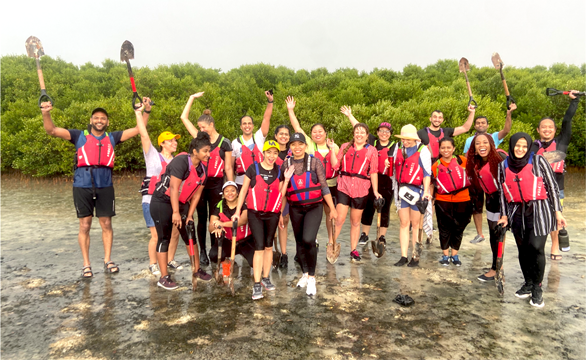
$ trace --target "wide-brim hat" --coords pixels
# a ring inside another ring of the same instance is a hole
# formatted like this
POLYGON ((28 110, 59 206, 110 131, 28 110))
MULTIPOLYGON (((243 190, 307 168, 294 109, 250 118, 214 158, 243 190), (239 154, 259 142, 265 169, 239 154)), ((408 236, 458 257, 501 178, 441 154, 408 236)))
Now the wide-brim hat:
POLYGON ((412 140, 421 141, 417 133, 417 130, 414 125, 410 124, 407 124, 401 128, 401 132, 400 135, 393 135, 396 137, 402 139, 407 139, 412 140))

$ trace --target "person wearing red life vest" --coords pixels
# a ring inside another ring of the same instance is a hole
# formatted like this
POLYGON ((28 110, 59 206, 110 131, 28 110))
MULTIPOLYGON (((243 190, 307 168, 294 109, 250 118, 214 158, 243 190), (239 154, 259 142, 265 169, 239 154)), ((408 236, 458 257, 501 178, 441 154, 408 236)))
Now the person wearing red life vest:
MULTIPOLYGON (((104 268, 107 273, 118 273, 120 269, 111 259, 111 255, 113 240, 113 233, 111 219, 115 214, 115 197, 112 179, 112 170, 114 166, 116 145, 138 134, 138 130, 136 127, 129 129, 110 133, 106 132, 109 125, 109 116, 106 110, 102 108, 97 108, 92 111, 87 130, 65 129, 57 127, 53 123, 50 112, 53 108, 51 102, 42 102, 41 107, 44 129, 48 135, 60 138, 69 141, 76 146, 76 165, 73 183, 73 198, 79 223, 78 241, 83 259, 82 277, 87 278, 93 277, 89 255, 90 237, 90 232, 93 216, 98 217, 102 232, 102 239, 104 247, 104 268)), ((138 109, 134 112, 136 117, 149 116, 138 109)))
POLYGON ((253 265, 254 281, 252 299, 257 300, 263 297, 263 287, 268 291, 273 291, 277 288, 270 282, 270 272, 272 264, 274 236, 279 222, 282 202, 280 174, 280 168, 275 163, 279 153, 279 147, 274 140, 268 140, 263 147, 263 159, 261 163, 256 162, 247 168, 242 188, 239 195, 237 208, 235 213, 232 217, 232 221, 239 220, 245 201, 248 209, 248 222, 253 235, 255 246, 253 265))
MULTIPOLYGON (((282 195, 286 197, 286 203, 290 204, 289 210, 292 227, 297 246, 297 254, 299 258, 303 274, 296 287, 306 287, 306 295, 311 296, 316 295, 316 284, 315 273, 317 262, 317 233, 321 224, 323 213, 323 200, 330 208, 330 220, 335 219, 337 214, 326 180, 326 172, 322 162, 317 158, 306 153, 306 137, 301 133, 296 133, 291 137, 290 148, 293 156, 288 158, 282 166, 281 171, 281 182, 283 180, 282 195)), ((281 215, 280 226, 284 227, 283 219, 281 215)), ((286 208, 284 202, 282 209, 286 208)))
MULTIPOLYGON (((215 244, 210 251, 209 257, 212 262, 217 262, 217 255, 221 256, 220 261, 222 261, 222 273, 224 277, 229 276, 231 263, 225 259, 231 255, 232 239, 232 223, 231 218, 234 214, 237 208, 238 202, 238 187, 236 183, 228 180, 223 186, 222 190, 224 199, 220 202, 210 216, 209 230, 216 238, 215 244), (222 254, 218 254, 218 247, 219 241, 222 241, 222 254)), ((245 203, 241 210, 241 214, 238 220, 237 241, 235 252, 236 255, 242 255, 251 267, 253 266, 253 259, 255 251, 254 242, 250 228, 248 224, 248 212, 245 203)))
MULTIPOLYGON (((160 180, 160 176, 165 172, 167 164, 173 159, 173 154, 177 148, 177 140, 182 136, 166 131, 160 134, 158 138, 158 144, 161 150, 159 153, 153 146, 146 127, 146 122, 137 118, 137 126, 140 135, 146 167, 146 175, 141 186, 143 215, 147 226, 151 233, 151 238, 148 245, 148 251, 150 263, 149 269, 153 275, 160 275, 160 271, 157 262, 156 251, 156 247, 158 239, 154 222, 150 213, 150 202, 155 189, 156 183, 160 180)), ((174 259, 179 237, 179 233, 177 229, 173 229, 169 249, 169 262, 168 266, 172 268, 183 268, 174 259)), ((146 105, 144 110, 145 116, 149 116, 151 110, 150 99, 144 96, 142 103, 146 105)))
MULTIPOLYGON (((375 148, 368 144, 369 129, 365 123, 357 123, 354 127, 352 141, 342 145, 338 154, 333 160, 333 168, 339 171, 338 188, 338 202, 336 207, 337 213, 335 238, 337 239, 347 216, 349 208, 351 225, 350 234, 350 257, 352 262, 361 262, 361 257, 357 249, 360 233, 360 223, 362 215, 368 201, 369 188, 372 186, 375 198, 382 198, 378 190, 378 154, 375 148)), ((334 241, 330 241, 327 246, 332 246, 334 241)))
POLYGON ((559 197, 559 189, 551 166, 542 156, 529 151, 532 143, 531 137, 525 133, 517 133, 512 135, 509 144, 509 156, 499 165, 498 180, 500 193, 501 211, 501 217, 497 223, 506 227, 510 225, 518 247, 520 265, 524 279, 524 285, 514 294, 521 299, 531 297, 530 305, 537 307, 544 307, 541 284, 546 263, 544 249, 547 236, 550 232, 567 225, 566 221, 562 213, 562 209, 559 197))
POLYGON ((402 266, 407 264, 411 267, 418 266, 420 258, 412 257, 410 263, 408 259, 409 239, 409 235, 410 225, 412 229, 412 242, 414 250, 418 239, 418 232, 421 214, 415 203, 412 204, 406 201, 407 194, 411 194, 413 199, 416 197, 420 198, 430 199, 431 168, 431 156, 428 148, 421 143, 415 126, 409 124, 402 127, 400 135, 394 135, 401 140, 402 145, 396 148, 393 154, 395 168, 393 177, 395 193, 395 203, 397 207, 400 221, 400 227, 399 236, 401 251, 401 259, 393 265, 398 266, 402 266), (408 191, 405 195, 401 196, 403 188, 408 191))
MULTIPOLYGON (((578 107, 579 101, 579 97, 575 94, 579 91, 571 90, 568 96, 572 99, 562 121, 560 134, 556 136, 556 125, 553 119, 549 117, 545 117, 540 120, 537 132, 539 136, 539 140, 535 140, 532 146, 531 150, 537 154, 542 154, 549 151, 558 151, 567 152, 571 137, 572 129, 572 119, 578 107)), ((566 229, 562 229, 551 232, 552 243, 550 257, 553 260, 561 260, 562 256, 560 250, 565 252, 570 250, 569 238, 566 229), (560 245, 560 234, 566 240, 560 245)), ((551 164, 555 178, 560 190, 560 200, 563 207, 564 191, 564 182, 565 164, 563 160, 551 164)))
MULTIPOLYGON (((197 237, 200 247, 200 261, 202 266, 209 266, 209 261, 206 250, 207 224, 208 216, 221 200, 222 196, 221 193, 225 175, 228 181, 234 181, 233 163, 232 154, 232 147, 229 140, 218 133, 215 127, 215 121, 211 114, 211 110, 206 109, 196 122, 200 130, 209 134, 211 143, 211 147, 209 160, 205 162, 208 178, 202 197, 198 203, 197 214, 198 218, 197 231, 197 237)), ((204 95, 203 91, 190 96, 181 116, 181 120, 191 136, 195 138, 198 133, 197 128, 193 125, 189 119, 189 113, 194 100, 204 95)))
MULTIPOLYGON (((283 225, 278 227, 277 232, 278 239, 281 255, 278 267, 285 270, 288 266, 287 241, 289 218, 289 205, 287 202, 283 212, 282 210, 283 225)), ((276 162, 277 166, 281 167, 286 159, 291 155, 289 147, 289 142, 291 134, 290 129, 287 125, 278 125, 274 132, 274 140, 279 144, 279 154, 276 162)))
POLYGON ((434 185, 436 189, 435 209, 439 232, 440 244, 443 254, 440 264, 448 266, 450 262, 457 267, 463 265, 458 254, 464 231, 471 219, 472 206, 468 190, 470 183, 466 170, 466 158, 462 156, 457 157, 453 155, 455 148, 454 140, 450 138, 442 138, 439 143, 441 157, 432 166, 432 172, 434 179, 434 185), (451 256, 449 252, 451 247, 451 256))
POLYGON ((209 159, 211 144, 207 133, 201 132, 190 142, 189 153, 178 154, 167 166, 157 185, 151 200, 150 209, 151 215, 155 223, 158 239, 156 250, 161 276, 157 285, 167 290, 175 290, 178 286, 169 275, 167 269, 169 244, 173 228, 177 228, 184 242, 192 264, 192 275, 194 280, 210 281, 212 277, 199 267, 199 259, 196 246, 189 242, 188 232, 194 229, 187 230, 187 224, 193 224, 193 214, 201 197, 208 178, 207 170, 203 164, 209 159))
MULTIPOLYGON (((335 204, 337 203, 337 186, 338 172, 333 170, 333 159, 337 156, 339 149, 335 143, 331 142, 331 145, 328 145, 328 134, 324 125, 320 123, 313 124, 310 129, 310 136, 307 135, 301 126, 295 114, 296 101, 292 96, 288 96, 286 102, 289 118, 294 131, 304 135, 307 142, 306 152, 310 155, 313 155, 321 161, 326 171, 326 181, 330 190, 331 195, 335 204)), ((329 243, 333 242, 332 226, 330 221, 326 221, 326 227, 328 234, 329 243)), ((329 215, 330 208, 324 204, 323 208, 327 219, 329 215)), ((298 261, 297 255, 294 260, 298 261)))

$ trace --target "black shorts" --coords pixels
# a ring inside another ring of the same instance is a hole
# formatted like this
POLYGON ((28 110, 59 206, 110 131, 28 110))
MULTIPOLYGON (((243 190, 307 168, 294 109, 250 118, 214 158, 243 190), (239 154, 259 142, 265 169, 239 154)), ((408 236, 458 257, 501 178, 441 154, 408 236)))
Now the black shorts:
POLYGON ((249 225, 254 239, 255 250, 260 251, 273 247, 273 242, 274 236, 277 230, 278 224, 280 217, 280 213, 266 212, 261 212, 249 209, 248 214, 249 225))
POLYGON ((96 199, 92 199, 94 193, 92 188, 85 188, 73 187, 73 198, 78 218, 82 218, 90 216, 94 216, 94 208, 95 210, 95 216, 99 218, 102 217, 112 217, 116 215, 115 210, 115 195, 113 187, 97 188, 95 190, 96 199))
MULTIPOLYGON (((332 197, 332 200, 334 204, 334 207, 337 203, 337 195, 338 193, 337 186, 331 186, 333 187, 329 187, 330 193, 332 197)), ((324 199, 324 206, 327 206, 327 204, 324 199)))
POLYGON ((363 210, 365 209, 368 201, 368 195, 363 197, 357 198, 352 198, 348 195, 341 191, 337 191, 337 198, 338 204, 349 206, 354 209, 363 210))

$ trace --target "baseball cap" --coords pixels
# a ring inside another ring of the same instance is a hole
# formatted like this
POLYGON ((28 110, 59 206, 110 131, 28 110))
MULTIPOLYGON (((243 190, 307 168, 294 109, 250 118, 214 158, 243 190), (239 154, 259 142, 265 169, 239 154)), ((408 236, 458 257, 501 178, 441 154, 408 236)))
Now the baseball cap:
POLYGON ((307 144, 305 136, 303 133, 295 132, 290 139, 290 141, 291 143, 295 141, 297 141, 301 142, 305 144, 307 144))
POLYGON ((280 148, 276 141, 272 140, 269 140, 265 142, 263 148, 263 152, 264 152, 271 148, 276 148, 278 152, 279 150, 280 152, 280 148))
POLYGON ((390 123, 386 122, 381 122, 379 126, 378 127, 379 130, 381 127, 385 127, 389 129, 390 130, 392 130, 392 127, 390 123))
POLYGON ((181 137, 182 136, 178 134, 174 134, 168 131, 164 131, 166 132, 161 133, 158 138, 158 143, 159 147, 161 145, 163 141, 170 140, 174 138, 176 139, 180 139, 181 137))
POLYGON ((228 181, 223 184, 222 189, 223 191, 226 187, 230 186, 234 186, 237 190, 238 188, 237 184, 233 181, 228 181))
POLYGON ((107 112, 104 108, 98 107, 99 108, 95 108, 92 112, 91 115, 93 116, 95 113, 100 112, 104 113, 108 119, 109 117, 109 116, 107 112))

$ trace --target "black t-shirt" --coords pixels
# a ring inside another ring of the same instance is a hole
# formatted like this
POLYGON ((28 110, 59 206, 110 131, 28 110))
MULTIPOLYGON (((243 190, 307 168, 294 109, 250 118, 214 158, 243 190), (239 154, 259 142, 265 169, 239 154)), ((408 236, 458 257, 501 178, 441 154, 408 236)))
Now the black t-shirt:
MULTIPOLYGON (((275 164, 273 164, 273 169, 267 171, 259 162, 258 166, 260 174, 264 178, 265 182, 269 185, 276 180, 278 180, 279 171, 279 167, 275 164)), ((252 165, 250 165, 245 174, 251 181, 250 184, 250 188, 253 188, 256 184, 256 174, 257 176, 255 164, 254 162, 252 165)))
MULTIPOLYGON (((156 186, 156 190, 153 194, 153 198, 156 198, 164 202, 170 203, 170 197, 164 194, 169 187, 171 175, 182 180, 182 181, 188 178, 190 172, 189 161, 189 155, 184 154, 174 157, 173 159, 167 166, 165 172, 156 186)), ((205 172, 205 167, 200 163, 196 168, 198 176, 203 176, 205 172)), ((202 186, 205 186, 208 178, 207 177, 202 186)))
POLYGON ((369 133, 368 136, 368 141, 367 139, 368 144, 373 145, 375 144, 373 143, 377 140, 375 136, 374 135, 369 133))
MULTIPOLYGON (((232 209, 230 209, 226 202, 226 200, 222 200, 222 210, 223 214, 230 218, 233 216, 236 210, 237 206, 236 206, 232 209)), ((212 209, 210 216, 213 215, 219 217, 220 212, 220 208, 217 206, 212 209)), ((247 211, 247 207, 244 203, 241 209, 241 215, 246 209, 247 211)))
POLYGON ((285 160, 289 152, 289 149, 285 149, 287 150, 280 151, 278 155, 278 156, 281 160, 285 160))
MULTIPOLYGON (((455 128, 442 128, 439 130, 435 131, 430 129, 430 133, 436 137, 439 138, 441 134, 441 130, 443 130, 444 136, 445 137, 453 137, 454 129, 455 128)), ((427 130, 428 128, 427 126, 426 128, 420 129, 417 133, 421 141, 424 145, 428 145, 429 143, 429 138, 427 130)))
POLYGON ((210 152, 214 150, 215 148, 219 146, 220 148, 219 153, 222 160, 225 160, 225 152, 229 152, 233 151, 230 141, 226 138, 225 137, 223 138, 222 135, 221 134, 215 142, 211 144, 210 152), (223 139, 223 140, 221 144, 219 142, 223 139))

